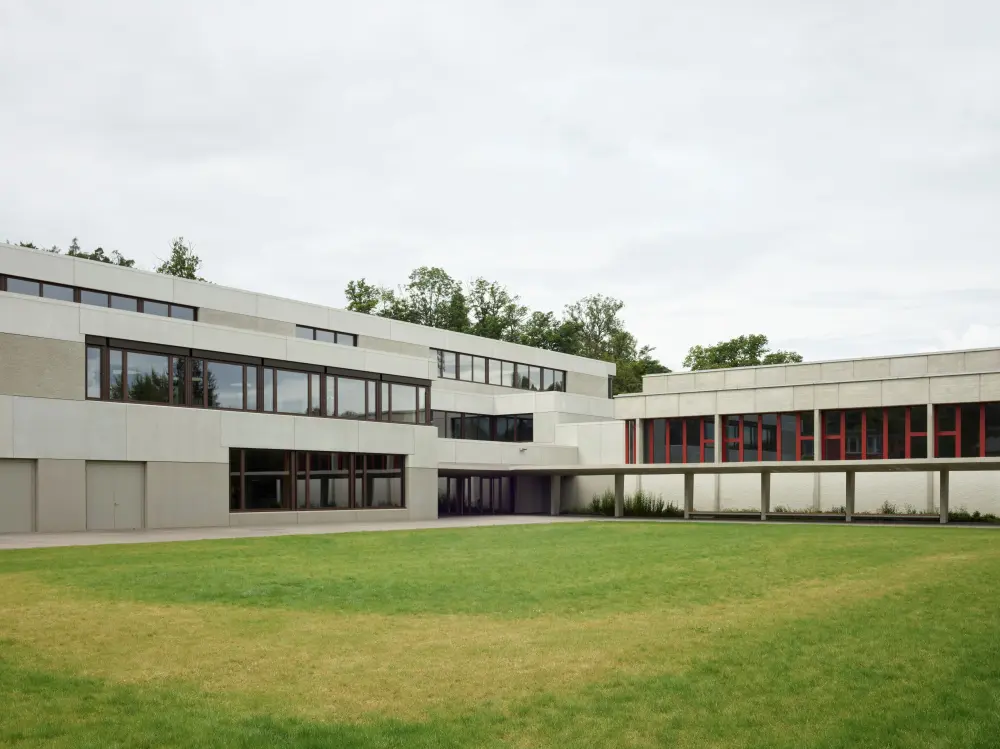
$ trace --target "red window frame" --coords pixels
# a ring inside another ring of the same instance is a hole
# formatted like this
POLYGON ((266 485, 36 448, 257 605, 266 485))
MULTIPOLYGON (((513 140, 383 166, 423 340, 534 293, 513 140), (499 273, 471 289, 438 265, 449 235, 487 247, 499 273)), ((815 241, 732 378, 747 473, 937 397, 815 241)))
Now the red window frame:
POLYGON ((979 432, 979 455, 966 457, 986 457, 986 408, 988 401, 978 403, 966 403, 940 404, 934 406, 934 422, 935 428, 934 457, 962 457, 962 413, 963 407, 972 406, 978 406, 979 432), (942 408, 953 408, 955 415, 955 425, 953 430, 942 431, 940 427, 940 416, 942 408), (955 451, 954 456, 941 456, 940 443, 940 437, 955 437, 955 451))
MULTIPOLYGON (((878 458, 869 458, 867 450, 868 424, 867 415, 871 408, 863 408, 833 409, 821 412, 820 437, 824 460, 846 460, 846 412, 851 411, 861 411, 861 442, 860 446, 861 460, 878 459, 888 459, 889 443, 889 411, 897 406, 892 407, 882 407, 882 423, 881 427, 882 447, 882 456, 878 458), (839 413, 839 429, 837 433, 827 432, 827 421, 826 416, 830 413, 839 413), (831 456, 827 449, 827 440, 834 440, 838 442, 837 455, 831 456)), ((926 406, 904 406, 904 459, 911 459, 912 438, 928 436, 926 431, 917 432, 912 430, 911 414, 914 408, 922 409, 926 406)))
POLYGON ((685 464, 689 462, 687 459, 689 439, 687 426, 689 421, 697 419, 699 423, 698 433, 699 455, 698 463, 705 463, 705 456, 706 448, 715 448, 716 438, 709 439, 705 437, 705 423, 714 423, 714 417, 695 417, 659 418, 645 419, 645 426, 646 464, 654 464, 654 422, 663 421, 665 425, 665 434, 664 441, 665 459, 664 464, 671 464, 670 447, 670 429, 673 422, 680 422, 682 431, 682 459, 680 463, 685 464))
POLYGON ((776 416, 777 425, 776 444, 776 453, 780 463, 782 452, 782 440, 781 417, 791 415, 796 417, 796 441, 795 462, 802 461, 802 442, 815 442, 816 424, 813 425, 813 435, 803 435, 802 422, 803 415, 811 412, 798 412, 771 412, 752 414, 728 415, 722 417, 721 426, 725 432, 731 418, 738 418, 738 437, 732 438, 727 436, 723 438, 724 449, 721 458, 723 462, 733 462, 727 460, 728 451, 731 446, 738 449, 739 459, 735 462, 763 462, 763 416, 776 416), (747 461, 744 440, 744 419, 746 415, 755 416, 757 420, 758 432, 756 455, 751 460, 747 461))
POLYGON ((625 432, 625 464, 635 464, 637 456, 636 453, 636 420, 626 420, 624 424, 625 432))

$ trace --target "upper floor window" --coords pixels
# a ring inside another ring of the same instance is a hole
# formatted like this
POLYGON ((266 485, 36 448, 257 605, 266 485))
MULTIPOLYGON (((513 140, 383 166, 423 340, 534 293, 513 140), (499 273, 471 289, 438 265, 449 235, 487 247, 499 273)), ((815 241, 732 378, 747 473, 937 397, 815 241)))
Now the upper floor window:
MULTIPOLYGON (((645 463, 714 463, 715 450, 714 417, 691 417, 674 419, 657 418, 645 420, 646 453, 645 463)), ((633 451, 635 438, 633 433, 632 440, 633 451)))
POLYGON ((152 300, 143 298, 39 281, 17 277, 0 275, 0 290, 51 299, 154 315, 194 321, 197 315, 194 307, 152 300))
POLYGON ((924 458, 928 457, 927 435, 927 407, 922 406, 835 410, 823 410, 821 417, 822 456, 824 460, 860 460, 924 458))
POLYGON ((566 375, 565 371, 436 349, 430 349, 437 364, 438 377, 535 391, 566 391, 566 375))
POLYGON ((948 404, 935 406, 935 456, 944 458, 961 457, 1000 457, 1000 403, 985 403, 948 404))
POLYGON ((432 411, 432 423, 438 427, 438 436, 442 438, 513 442, 533 442, 533 418, 532 414, 490 416, 478 414, 438 411, 432 411))
POLYGON ((323 342, 349 346, 357 346, 357 336, 353 334, 322 329, 305 326, 296 325, 296 337, 308 340, 314 340, 323 342))
POLYGON ((722 417, 722 458, 723 462, 792 461, 813 460, 815 456, 814 445, 814 416, 812 411, 804 412, 730 415, 722 417))

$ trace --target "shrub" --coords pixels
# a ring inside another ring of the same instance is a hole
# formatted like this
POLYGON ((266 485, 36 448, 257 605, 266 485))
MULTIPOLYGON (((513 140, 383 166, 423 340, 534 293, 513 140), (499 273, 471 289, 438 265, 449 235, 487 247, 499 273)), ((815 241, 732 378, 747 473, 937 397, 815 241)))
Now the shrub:
POLYGON ((1000 524, 1000 517, 992 513, 981 513, 977 511, 970 513, 964 507, 954 511, 950 511, 947 516, 950 522, 982 523, 993 524, 1000 524))
MULTIPOLYGON (((664 502, 661 495, 655 495, 638 489, 634 494, 626 495, 624 499, 624 516, 629 517, 683 517, 683 510, 672 502, 664 502)), ((613 490, 607 489, 602 494, 594 496, 588 509, 591 514, 614 517, 615 513, 615 496, 613 490)))
POLYGON ((882 503, 882 505, 875 511, 879 514, 888 515, 893 515, 898 514, 898 510, 897 505, 887 500, 882 503))

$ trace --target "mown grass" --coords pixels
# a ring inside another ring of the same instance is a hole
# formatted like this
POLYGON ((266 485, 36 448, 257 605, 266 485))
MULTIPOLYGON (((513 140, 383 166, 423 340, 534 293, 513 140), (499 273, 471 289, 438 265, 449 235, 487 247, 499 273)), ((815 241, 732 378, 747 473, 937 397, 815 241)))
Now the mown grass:
POLYGON ((32 747, 187 746, 389 746, 993 747, 1000 732, 1000 593, 1000 536, 990 530, 594 523, 0 552, 0 745, 32 747))

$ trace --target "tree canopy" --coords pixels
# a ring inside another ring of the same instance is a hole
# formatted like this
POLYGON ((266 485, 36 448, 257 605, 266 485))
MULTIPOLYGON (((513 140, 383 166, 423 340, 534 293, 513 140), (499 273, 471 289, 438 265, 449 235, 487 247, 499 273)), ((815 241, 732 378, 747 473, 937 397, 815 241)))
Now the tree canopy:
POLYGON ((172 241, 170 257, 154 269, 156 273, 164 274, 192 280, 204 281, 205 279, 197 275, 201 262, 200 258, 194 254, 193 246, 185 243, 183 237, 177 237, 172 241))
POLYGON ((588 296, 566 307, 561 317, 551 311, 533 311, 523 304, 519 296, 500 283, 479 277, 464 285, 439 267, 419 267, 410 274, 408 282, 395 290, 370 284, 365 278, 349 281, 344 289, 349 310, 570 354, 583 356, 617 363, 617 373, 613 385, 615 394, 640 391, 642 375, 670 371, 653 357, 651 346, 640 346, 634 336, 626 330, 620 314, 624 306, 622 301, 601 295, 588 296))
POLYGON ((723 341, 711 346, 691 346, 682 366, 692 370, 703 370, 801 362, 804 358, 797 352, 779 350, 775 351, 769 350, 768 336, 761 334, 740 335, 728 341, 723 341))

